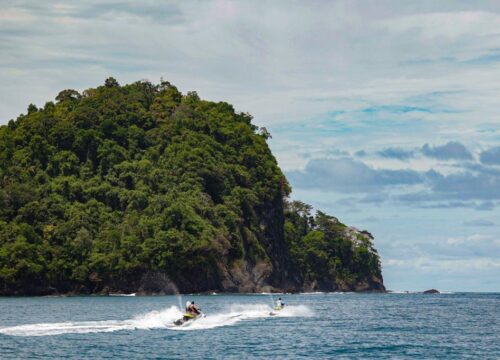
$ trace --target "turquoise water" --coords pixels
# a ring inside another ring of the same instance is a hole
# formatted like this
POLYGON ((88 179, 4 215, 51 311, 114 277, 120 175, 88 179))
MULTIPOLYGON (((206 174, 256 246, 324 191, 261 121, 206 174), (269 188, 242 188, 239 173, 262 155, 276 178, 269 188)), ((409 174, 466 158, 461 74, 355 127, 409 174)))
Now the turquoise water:
POLYGON ((191 296, 207 316, 185 327, 173 327, 172 322, 180 316, 179 305, 187 300, 187 296, 126 297, 0 298, 0 354, 2 359, 83 358, 171 359, 180 358, 234 359, 247 358, 430 358, 500 358, 500 294, 457 293, 434 295, 408 294, 332 294, 286 295, 282 297, 288 306, 277 316, 270 316, 271 295, 231 295, 191 296))

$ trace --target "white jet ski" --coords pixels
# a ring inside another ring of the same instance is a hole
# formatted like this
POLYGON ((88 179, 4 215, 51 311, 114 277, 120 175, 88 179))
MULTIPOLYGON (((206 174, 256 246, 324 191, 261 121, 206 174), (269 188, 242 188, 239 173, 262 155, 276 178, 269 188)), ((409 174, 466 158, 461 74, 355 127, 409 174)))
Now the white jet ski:
POLYGON ((271 316, 275 316, 279 314, 279 312, 284 308, 280 306, 275 306, 273 310, 268 314, 271 316))

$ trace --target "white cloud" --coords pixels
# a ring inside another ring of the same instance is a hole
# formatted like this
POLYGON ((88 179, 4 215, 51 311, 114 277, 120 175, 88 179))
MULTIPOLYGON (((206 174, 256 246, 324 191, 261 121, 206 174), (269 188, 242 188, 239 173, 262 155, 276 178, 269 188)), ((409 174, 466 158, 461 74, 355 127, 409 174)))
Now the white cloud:
POLYGON ((267 125, 278 122, 309 119, 335 108, 360 108, 374 104, 404 103, 406 97, 438 91, 468 91, 449 99, 450 103, 470 111, 471 107, 484 109, 483 113, 489 112, 498 97, 492 95, 493 78, 500 78, 500 69, 492 67, 407 63, 430 56, 434 59, 453 57, 460 59, 461 49, 467 48, 471 57, 480 57, 499 47, 499 40, 494 36, 499 18, 494 9, 468 9, 460 11, 444 11, 429 5, 421 7, 421 13, 409 15, 415 8, 391 3, 369 6, 365 2, 298 3, 272 2, 265 5, 261 3, 220 1, 209 3, 145 3, 112 2, 104 5, 98 2, 86 1, 71 6, 48 2, 33 6, 14 3, 4 9, 5 17, 13 19, 22 15, 31 19, 29 24, 13 22, 0 37, 3 42, 12 46, 3 47, 0 63, 7 71, 0 80, 9 85, 9 91, 3 90, 7 105, 0 108, 0 116, 4 121, 22 111, 30 101, 43 102, 65 87, 83 88, 100 83, 110 73, 122 81, 131 81, 146 77, 156 81, 161 75, 187 90, 197 89, 203 96, 215 99, 224 99, 236 104, 239 109, 252 112, 259 124, 267 125), (431 42, 412 43, 411 28, 427 34, 433 31, 448 34, 438 45, 431 42), (460 44, 455 44, 455 34, 462 34, 460 44), (86 79, 74 75, 75 67, 86 79), (474 96, 474 107, 466 100, 474 96), (34 82, 39 83, 38 88, 29 87, 34 82))
POLYGON ((474 257, 466 259, 434 259, 426 257, 419 257, 414 259, 388 259, 384 261, 384 265, 387 269, 391 267, 398 268, 409 268, 427 273, 439 273, 444 272, 457 273, 461 274, 479 270, 493 270, 500 269, 500 260, 496 259, 480 257, 474 257))
POLYGON ((500 17, 498 14, 484 11, 459 11, 455 12, 428 13, 406 16, 395 19, 380 21, 379 25, 383 28, 396 32, 408 32, 415 31, 426 40, 435 40, 436 38, 455 39, 461 39, 466 36, 483 36, 500 35, 500 17))
POLYGON ((474 234, 464 237, 451 237, 446 240, 446 244, 451 245, 461 245, 466 243, 470 244, 473 243, 488 242, 493 244, 497 244, 499 240, 495 241, 494 242, 494 238, 490 235, 478 234, 474 234))

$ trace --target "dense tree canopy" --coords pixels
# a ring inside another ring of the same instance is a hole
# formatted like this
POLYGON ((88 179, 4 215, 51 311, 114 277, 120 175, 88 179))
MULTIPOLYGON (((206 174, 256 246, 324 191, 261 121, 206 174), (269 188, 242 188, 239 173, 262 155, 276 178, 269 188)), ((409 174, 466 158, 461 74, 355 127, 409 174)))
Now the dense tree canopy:
POLYGON ((317 210, 316 216, 311 215, 312 207, 299 201, 294 201, 286 205, 285 238, 288 246, 293 266, 298 269, 306 282, 320 282, 322 288, 328 288, 333 279, 335 283, 349 286, 368 279, 381 278, 380 261, 376 251, 373 247, 371 234, 365 231, 360 232, 343 224, 336 218, 317 210))
MULTIPOLYGON (((227 270, 242 260, 250 264, 267 263, 276 272, 292 266, 297 279, 342 279, 353 282, 364 276, 381 275, 378 259, 369 242, 359 248, 347 239, 327 215, 319 213, 314 219, 305 203, 287 203, 285 223, 283 200, 290 192, 289 186, 267 145, 268 131, 252 125, 250 114, 236 112, 230 104, 202 101, 194 91, 183 95, 167 81, 156 85, 146 81, 120 86, 114 78, 108 78, 103 86, 79 92, 69 89, 59 92, 54 103, 49 101, 41 110, 31 104, 26 114, 0 128, 0 285, 5 292, 36 293, 38 288, 70 291, 81 285, 90 291, 100 291, 104 286, 123 283, 151 272, 160 272, 177 281, 183 290, 225 289, 223 282, 227 270)), ((269 283, 278 281, 279 277, 269 277, 269 283)))

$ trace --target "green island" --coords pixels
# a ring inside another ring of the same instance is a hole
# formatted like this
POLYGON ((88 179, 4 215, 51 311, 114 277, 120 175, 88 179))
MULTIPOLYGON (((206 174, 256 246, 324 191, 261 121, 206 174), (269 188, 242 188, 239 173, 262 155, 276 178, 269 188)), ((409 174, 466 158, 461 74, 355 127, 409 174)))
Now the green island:
POLYGON ((30 104, 26 113, 0 127, 0 295, 104 294, 115 293, 159 294, 176 292, 349 291, 384 291, 380 262, 371 234, 345 225, 338 220, 299 201, 289 200, 291 188, 265 141, 270 136, 267 130, 253 125, 251 114, 238 112, 228 103, 201 100, 196 92, 182 93, 167 81, 154 84, 144 80, 122 86, 113 78, 107 78, 104 85, 79 92, 70 89, 61 91, 54 102, 47 102, 42 109, 30 104))

